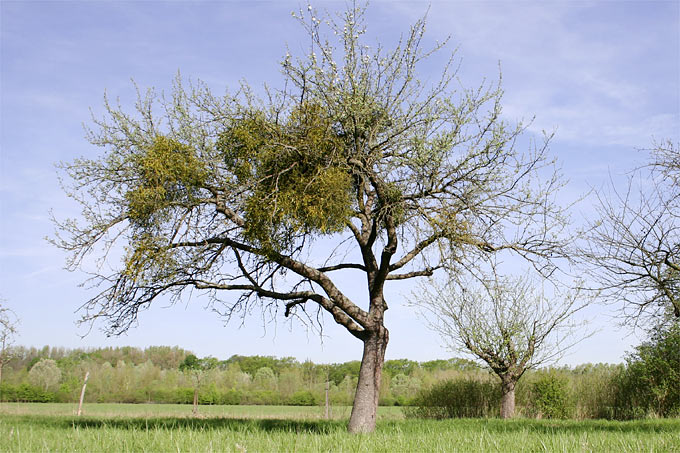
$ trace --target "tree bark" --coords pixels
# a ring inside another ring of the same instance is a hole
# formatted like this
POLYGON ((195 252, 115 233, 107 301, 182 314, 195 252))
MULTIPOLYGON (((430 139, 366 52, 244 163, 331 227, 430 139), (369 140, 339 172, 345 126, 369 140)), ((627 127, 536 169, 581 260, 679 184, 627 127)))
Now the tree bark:
POLYGON ((380 325, 377 331, 369 331, 364 341, 364 347, 362 360, 360 368, 358 382, 348 428, 349 433, 365 433, 372 432, 375 428, 381 380, 381 376, 385 353, 389 338, 388 330, 380 325))
POLYGON ((81 417, 82 411, 82 406, 83 404, 86 387, 89 376, 89 371, 86 372, 86 373, 81 391, 77 415, 81 417))
POLYGON ((199 414, 198 413, 198 389, 197 386, 194 390, 193 401, 193 406, 192 413, 195 415, 199 414))
POLYGON ((330 383, 328 377, 327 378, 325 388, 325 419, 329 420, 329 408, 330 406, 329 401, 329 397, 330 383))
POLYGON ((501 418, 505 419, 514 417, 515 411, 515 389, 516 381, 511 378, 502 378, 501 388, 502 392, 501 401, 501 407, 500 414, 501 418))

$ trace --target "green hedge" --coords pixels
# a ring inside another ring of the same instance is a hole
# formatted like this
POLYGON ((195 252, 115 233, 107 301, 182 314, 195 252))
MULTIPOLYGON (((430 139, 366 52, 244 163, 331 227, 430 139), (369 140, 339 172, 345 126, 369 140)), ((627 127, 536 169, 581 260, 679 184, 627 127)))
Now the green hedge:
POLYGON ((43 390, 25 383, 24 384, 16 385, 1 384, 0 389, 0 400, 4 402, 51 402, 55 401, 55 393, 43 390))

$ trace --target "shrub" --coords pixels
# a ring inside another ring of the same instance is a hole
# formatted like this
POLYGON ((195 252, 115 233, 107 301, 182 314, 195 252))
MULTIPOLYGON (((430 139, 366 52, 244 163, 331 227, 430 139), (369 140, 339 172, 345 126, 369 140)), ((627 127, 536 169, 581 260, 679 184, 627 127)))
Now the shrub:
POLYGON ((532 385, 531 391, 532 395, 532 405, 538 416, 549 418, 558 418, 562 419, 570 417, 572 412, 570 402, 570 397, 569 384, 567 379, 552 372, 544 374, 537 379, 532 385))
POLYGON ((398 400, 394 397, 390 395, 386 396, 383 396, 379 398, 379 406, 395 406, 397 401, 398 400))
POLYGON ((281 397, 279 393, 271 390, 261 390, 259 391, 249 392, 244 394, 244 404, 261 405, 281 405, 281 397))
POLYGON ((1 395, 2 393, 2 401, 13 402, 38 402, 42 403, 47 402, 53 402, 55 399, 55 394, 37 387, 24 383, 16 386, 12 385, 2 384, 1 395))
POLYGON ((406 409, 405 413, 408 417, 429 418, 439 419, 448 418, 498 416, 501 395, 499 385, 492 382, 484 382, 471 379, 460 378, 439 382, 428 389, 422 390, 417 394, 412 403, 414 407, 406 409))
POLYGON ((180 402, 176 395, 177 391, 173 388, 156 388, 151 391, 151 401, 158 403, 178 403, 180 402))
POLYGON ((616 400, 616 405, 613 416, 619 419, 639 418, 649 414, 665 417, 680 415, 680 323, 676 323, 669 326, 658 328, 651 335, 649 340, 636 347, 634 352, 626 358, 627 366, 618 377, 616 400))
POLYGON ((288 405, 299 406, 316 406, 316 399, 314 395, 310 391, 306 390, 302 390, 294 393, 288 400, 288 405))
POLYGON ((219 394, 219 404, 228 405, 240 405, 243 397, 242 392, 237 390, 233 389, 226 392, 219 394))
POLYGON ((180 404, 192 404, 193 402, 194 389, 186 387, 175 388, 175 401, 180 404))

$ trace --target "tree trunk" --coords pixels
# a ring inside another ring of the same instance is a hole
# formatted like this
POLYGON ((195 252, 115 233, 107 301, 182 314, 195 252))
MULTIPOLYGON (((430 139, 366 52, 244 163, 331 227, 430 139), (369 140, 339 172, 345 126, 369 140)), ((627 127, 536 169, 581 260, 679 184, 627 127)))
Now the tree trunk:
POLYGON ((375 428, 382 369, 384 361, 385 352, 389 338, 388 330, 381 326, 378 331, 369 332, 365 340, 362 360, 360 368, 358 382, 351 414, 348 429, 349 433, 365 433, 372 432, 375 428))
POLYGON ((501 418, 505 419, 514 417, 515 409, 515 387, 516 383, 514 379, 508 378, 502 378, 501 391, 502 389, 501 403, 501 407, 500 414, 501 418))
POLYGON ((198 413, 198 389, 197 386, 194 390, 193 401, 193 406, 192 413, 195 415, 199 414, 198 413))
POLYGON ((81 391, 77 415, 81 417, 82 411, 82 407, 83 405, 87 382, 89 377, 89 371, 86 372, 86 373, 81 391))
POLYGON ((329 419, 330 418, 329 407, 330 409, 329 398, 330 382, 328 378, 327 376, 327 378, 325 388, 325 419, 329 419))

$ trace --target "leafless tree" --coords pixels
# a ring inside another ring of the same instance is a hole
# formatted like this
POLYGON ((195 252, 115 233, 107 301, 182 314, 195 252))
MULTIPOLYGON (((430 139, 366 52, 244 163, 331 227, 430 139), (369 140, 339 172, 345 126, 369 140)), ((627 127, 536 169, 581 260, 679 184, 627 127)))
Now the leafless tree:
POLYGON ((462 279, 453 274, 443 285, 433 281, 411 300, 421 308, 433 329, 438 332, 451 350, 466 353, 483 362, 500 378, 502 395, 500 413, 503 418, 513 417, 515 410, 515 386, 527 370, 556 361, 570 348, 587 336, 583 322, 576 322, 572 316, 587 305, 588 300, 583 299, 580 291, 562 294, 558 292, 548 298, 529 274, 516 278, 499 276, 493 271, 490 276, 462 279))
POLYGON ((674 319, 680 319, 680 147, 668 141, 656 145, 652 151, 652 161, 650 165, 638 169, 629 177, 622 191, 612 183, 609 192, 598 192, 598 220, 592 223, 584 255, 589 263, 590 272, 605 298, 614 303, 623 303, 623 313, 626 321, 635 325, 654 325, 674 319))

